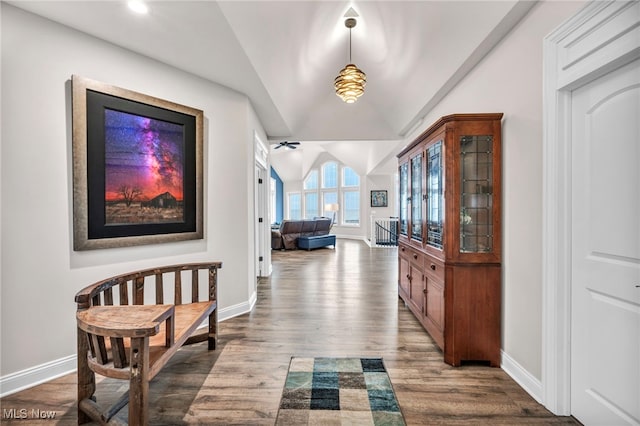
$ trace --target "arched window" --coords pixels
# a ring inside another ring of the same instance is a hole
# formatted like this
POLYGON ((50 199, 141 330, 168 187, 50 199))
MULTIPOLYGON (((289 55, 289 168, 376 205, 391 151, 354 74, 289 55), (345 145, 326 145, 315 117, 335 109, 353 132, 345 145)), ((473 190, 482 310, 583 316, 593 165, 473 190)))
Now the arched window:
MULTIPOLYGON (((304 218, 310 219, 319 216, 334 218, 339 225, 356 226, 360 224, 360 176, 351 168, 334 161, 324 163, 319 169, 312 169, 303 182, 304 195, 302 200, 303 206, 299 206, 293 203, 289 206, 299 208, 295 213, 304 214, 304 218), (337 206, 337 211, 333 210, 337 206)), ((289 217, 294 219, 294 212, 290 211, 289 217)))
POLYGON ((344 224, 359 224, 360 212, 360 193, 359 189, 360 183, 360 177, 354 170, 349 167, 342 167, 342 201, 343 209, 342 219, 344 224))
POLYGON ((292 193, 288 193, 288 201, 289 219, 295 220, 302 219, 301 197, 299 192, 294 192, 292 193))
POLYGON ((348 167, 343 167, 343 178, 342 176, 343 187, 360 187, 360 177, 352 168, 348 167))
POLYGON ((322 167, 322 189, 338 188, 338 164, 335 162, 327 162, 322 167))
POLYGON ((304 194, 304 219, 311 219, 319 215, 318 200, 318 170, 314 169, 309 172, 309 173, 303 184, 304 194))
POLYGON ((304 190, 317 190, 318 188, 318 171, 316 170, 311 170, 304 182, 304 190))

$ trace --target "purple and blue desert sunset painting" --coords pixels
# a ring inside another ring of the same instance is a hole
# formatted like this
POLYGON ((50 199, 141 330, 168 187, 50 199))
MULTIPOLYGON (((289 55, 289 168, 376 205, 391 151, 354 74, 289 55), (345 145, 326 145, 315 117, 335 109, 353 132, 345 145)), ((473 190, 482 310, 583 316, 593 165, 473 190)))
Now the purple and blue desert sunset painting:
POLYGON ((105 109, 105 200, 107 224, 133 224, 179 222, 183 220, 183 166, 184 162, 183 129, 181 125, 128 113, 105 109))

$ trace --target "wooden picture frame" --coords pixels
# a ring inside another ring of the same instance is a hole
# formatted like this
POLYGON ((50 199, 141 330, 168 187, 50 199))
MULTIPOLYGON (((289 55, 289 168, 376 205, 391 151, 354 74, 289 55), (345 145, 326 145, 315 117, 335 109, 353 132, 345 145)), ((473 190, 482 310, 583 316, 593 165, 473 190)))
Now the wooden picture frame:
POLYGON ((74 75, 72 79, 73 179, 74 250, 98 249, 170 242, 203 238, 203 111, 74 75))
POLYGON ((370 206, 373 207, 387 207, 388 205, 387 190, 372 190, 371 193, 371 201, 370 206))

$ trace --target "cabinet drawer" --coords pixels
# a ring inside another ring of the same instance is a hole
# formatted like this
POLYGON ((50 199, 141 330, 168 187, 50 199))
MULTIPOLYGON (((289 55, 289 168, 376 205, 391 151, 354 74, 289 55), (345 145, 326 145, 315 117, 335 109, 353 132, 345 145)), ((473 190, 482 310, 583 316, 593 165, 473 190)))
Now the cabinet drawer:
POLYGON ((408 260, 416 266, 418 266, 422 271, 424 262, 424 254, 411 247, 401 245, 399 248, 399 252, 400 256, 408 260))
POLYGON ((426 275, 435 280, 443 284, 445 280, 445 270, 444 263, 440 260, 434 258, 430 256, 426 256, 425 259, 424 270, 426 275))

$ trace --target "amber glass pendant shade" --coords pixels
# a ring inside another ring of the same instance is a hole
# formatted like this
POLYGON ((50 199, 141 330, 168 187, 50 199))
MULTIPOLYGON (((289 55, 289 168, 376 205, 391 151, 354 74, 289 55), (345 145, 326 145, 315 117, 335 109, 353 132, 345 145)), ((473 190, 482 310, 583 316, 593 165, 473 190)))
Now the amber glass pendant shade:
POLYGON ((366 74, 351 62, 351 30, 356 24, 356 20, 353 18, 349 18, 345 20, 345 25, 349 30, 349 63, 340 72, 334 81, 335 94, 347 103, 355 103, 359 97, 363 95, 366 82, 366 74))
POLYGON ((335 79, 335 83, 334 84, 337 96, 339 96, 345 103, 354 103, 364 92, 364 88, 366 84, 366 74, 353 64, 349 64, 344 67, 335 79))

